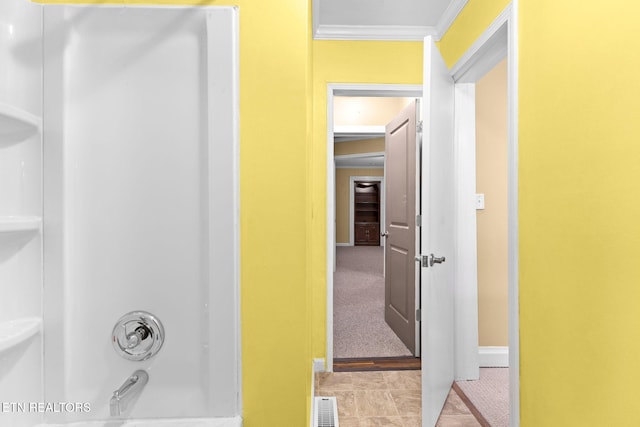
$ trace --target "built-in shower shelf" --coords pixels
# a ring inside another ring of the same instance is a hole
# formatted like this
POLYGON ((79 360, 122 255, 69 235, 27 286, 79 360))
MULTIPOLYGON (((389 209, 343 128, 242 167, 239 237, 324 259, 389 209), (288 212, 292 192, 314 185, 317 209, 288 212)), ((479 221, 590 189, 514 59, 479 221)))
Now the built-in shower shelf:
POLYGON ((10 321, 0 323, 0 353, 17 346, 30 338, 41 330, 41 319, 36 317, 31 317, 27 318, 22 318, 10 321))
POLYGON ((9 145, 20 142, 37 133, 40 132, 42 120, 38 117, 28 112, 7 104, 0 103, 0 147, 9 145))
POLYGON ((0 216, 0 233, 10 232, 31 231, 35 231, 40 229, 42 222, 41 218, 36 216, 8 216, 4 217, 0 216))
POLYGON ((32 216, 14 216, 4 217, 0 216, 0 264, 12 257, 17 253, 39 234, 42 225, 42 221, 40 217, 32 216))

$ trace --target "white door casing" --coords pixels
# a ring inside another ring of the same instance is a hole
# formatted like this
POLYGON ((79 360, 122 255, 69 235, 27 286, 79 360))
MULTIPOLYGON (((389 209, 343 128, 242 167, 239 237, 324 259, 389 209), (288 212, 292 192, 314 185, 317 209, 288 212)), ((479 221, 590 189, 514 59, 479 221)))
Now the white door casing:
POLYGON ((333 371, 333 274, 335 270, 335 208, 336 204, 335 183, 334 138, 334 127, 333 123, 334 109, 334 96, 341 96, 404 97, 422 97, 422 87, 418 85, 388 84, 338 83, 329 83, 327 87, 327 126, 326 149, 326 166, 327 170, 326 183, 326 261, 326 348, 325 369, 329 372, 333 371))
MULTIPOLYGON (((458 192, 462 193, 475 186, 475 176, 462 173, 464 165, 475 161, 475 157, 471 159, 469 147, 475 144, 475 100, 474 91, 468 89, 506 56, 508 64, 508 234, 509 350, 509 426, 516 427, 520 426, 519 335, 519 307, 518 198, 518 16, 519 0, 512 0, 450 69, 456 84, 456 90, 460 96, 456 98, 455 109, 458 122, 456 126, 458 149, 458 192), (473 182, 465 181, 473 178, 473 182)), ((463 337, 478 333, 478 317, 469 311, 474 308, 464 301, 477 303, 477 284, 464 280, 458 274, 456 298, 462 300, 456 302, 456 379, 472 379, 478 364, 478 355, 473 353, 472 342, 465 342, 463 337)), ((468 271, 475 263, 475 230, 458 228, 458 253, 464 253, 464 260, 459 257, 456 267, 457 272, 468 271)), ((458 215, 464 215, 462 203, 464 194, 458 194, 458 215)), ((465 200, 464 204, 473 204, 474 200, 465 200)))

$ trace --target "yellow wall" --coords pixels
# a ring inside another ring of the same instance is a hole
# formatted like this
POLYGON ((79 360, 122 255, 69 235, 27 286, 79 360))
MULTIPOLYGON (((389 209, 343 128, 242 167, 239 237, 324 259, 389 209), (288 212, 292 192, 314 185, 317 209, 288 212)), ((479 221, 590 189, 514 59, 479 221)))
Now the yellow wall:
POLYGON ((313 215, 310 230, 310 261, 310 277, 312 281, 312 320, 313 358, 324 358, 326 347, 326 205, 326 168, 327 84, 332 83, 369 83, 422 84, 422 42, 336 41, 313 41, 313 135, 311 147, 311 194, 313 215))
POLYGON ((479 346, 508 346, 508 265, 507 154, 507 65, 505 59, 486 75, 476 83, 476 192, 485 195, 485 210, 477 210, 478 285, 479 337, 479 346))
POLYGON ((349 238, 350 222, 349 218, 350 206, 350 176, 384 176, 384 168, 369 169, 353 168, 337 168, 335 177, 336 189, 336 243, 349 243, 349 238))
POLYGON ((511 0, 469 0, 465 7, 442 38, 438 44, 441 53, 447 65, 451 68, 469 48, 472 44, 485 30, 491 23, 507 6, 511 0))
MULTIPOLYGON (((640 341, 636 339, 640 324, 638 313, 640 265, 636 259, 640 249, 640 199, 634 195, 640 194, 640 122, 637 118, 640 107, 640 89, 636 75, 640 65, 640 56, 636 54, 637 23, 640 18, 640 4, 631 1, 619 5, 562 0, 519 0, 519 204, 520 380, 521 426, 526 427, 549 426, 640 426, 640 414, 637 410, 637 385, 640 381, 640 341)), ((451 66, 507 4, 502 0, 470 0, 464 11, 439 45, 451 66)))
POLYGON ((638 307, 640 299, 640 225, 640 143, 640 87, 637 76, 640 65, 638 50, 638 22, 640 18, 640 2, 615 2, 611 3, 543 0, 521 0, 520 5, 519 141, 520 205, 520 248, 521 398, 523 426, 640 426, 640 413, 637 409, 640 378, 640 318, 638 307))
MULTIPOLYGON (((308 273, 308 237, 310 211, 307 175, 311 112, 310 91, 310 3, 302 0, 280 0, 276 2, 259 2, 247 0, 174 1, 134 1, 116 0, 115 4, 239 5, 240 27, 240 205, 242 372, 243 415, 245 427, 303 426, 308 424, 310 403, 311 375, 310 334, 311 326, 308 273)), ((64 0, 47 3, 105 3, 101 0, 82 1, 64 0)))
MULTIPOLYGON (((640 381, 640 316, 636 315, 640 293, 639 232, 640 135, 640 89, 636 75, 640 65, 636 49, 640 3, 605 4, 564 0, 520 0, 519 159, 521 426, 640 426, 640 414, 637 410, 637 385, 640 381)), ((422 43, 314 41, 309 49, 309 1, 258 2, 245 0, 213 0, 204 4, 239 5, 241 21, 241 268, 244 418, 246 426, 307 425, 310 384, 310 338, 314 357, 325 356, 326 208, 326 86, 328 82, 421 83, 422 43)), ((505 0, 471 0, 439 45, 450 67, 509 2, 505 0)), ((155 4, 188 4, 187 0, 159 1, 155 4)), ((144 3, 120 0, 116 4, 144 3)), ((89 0, 74 3, 103 3, 89 0)))

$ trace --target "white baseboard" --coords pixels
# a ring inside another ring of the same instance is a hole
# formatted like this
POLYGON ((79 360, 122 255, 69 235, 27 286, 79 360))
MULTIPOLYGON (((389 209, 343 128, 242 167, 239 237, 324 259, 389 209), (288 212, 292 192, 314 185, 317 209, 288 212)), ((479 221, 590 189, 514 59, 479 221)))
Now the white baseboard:
POLYGON ((336 246, 353 246, 349 243, 336 243, 336 246))
POLYGON ((508 346, 482 346, 478 348, 479 354, 479 367, 509 367, 509 350, 508 346))
POLYGON ((324 372, 326 371, 325 364, 325 359, 323 358, 314 358, 313 361, 313 371, 314 373, 319 372, 324 372))

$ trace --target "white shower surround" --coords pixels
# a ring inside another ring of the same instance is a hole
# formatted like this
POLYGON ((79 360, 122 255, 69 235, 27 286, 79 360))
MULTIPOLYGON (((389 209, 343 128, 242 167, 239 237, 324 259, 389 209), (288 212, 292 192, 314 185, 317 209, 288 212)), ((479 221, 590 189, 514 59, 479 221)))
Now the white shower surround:
POLYGON ((231 417, 229 418, 190 419, 182 419, 160 420, 156 419, 142 420, 104 421, 88 422, 84 422, 65 424, 41 424, 36 427, 242 427, 242 419, 239 417, 231 417))
POLYGON ((88 402, 92 409, 89 413, 45 414, 43 422, 54 425, 137 426, 175 425, 197 427, 240 426, 241 408, 239 322, 238 155, 238 73, 237 8, 228 7, 44 6, 44 259, 44 399, 48 402, 88 402), (158 354, 145 362, 132 362, 117 355, 111 345, 111 332, 118 318, 134 309, 152 312, 163 323, 167 338, 158 354), (126 422, 108 421, 110 395, 137 369, 146 369, 150 379, 135 403, 125 414, 126 422))

